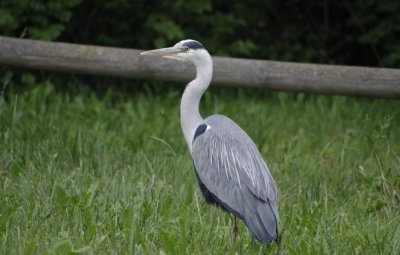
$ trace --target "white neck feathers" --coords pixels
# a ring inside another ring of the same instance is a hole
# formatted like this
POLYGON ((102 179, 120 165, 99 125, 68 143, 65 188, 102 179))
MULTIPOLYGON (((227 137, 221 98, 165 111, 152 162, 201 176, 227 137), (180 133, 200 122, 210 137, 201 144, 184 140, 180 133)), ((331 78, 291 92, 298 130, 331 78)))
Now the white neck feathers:
POLYGON ((184 91, 181 102, 180 113, 181 125, 185 140, 189 148, 190 152, 192 152, 192 143, 196 129, 203 121, 199 111, 200 100, 202 96, 208 87, 210 83, 212 78, 213 68, 213 64, 210 54, 205 50, 198 50, 192 57, 192 61, 196 67, 196 78, 187 85, 184 91))

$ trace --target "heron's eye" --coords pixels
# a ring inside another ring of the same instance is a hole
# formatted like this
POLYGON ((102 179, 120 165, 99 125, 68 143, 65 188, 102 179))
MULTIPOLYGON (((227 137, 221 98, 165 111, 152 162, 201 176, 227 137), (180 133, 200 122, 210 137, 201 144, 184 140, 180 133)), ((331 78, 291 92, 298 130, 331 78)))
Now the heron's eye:
POLYGON ((184 51, 187 52, 191 49, 190 48, 186 46, 184 46, 184 51))

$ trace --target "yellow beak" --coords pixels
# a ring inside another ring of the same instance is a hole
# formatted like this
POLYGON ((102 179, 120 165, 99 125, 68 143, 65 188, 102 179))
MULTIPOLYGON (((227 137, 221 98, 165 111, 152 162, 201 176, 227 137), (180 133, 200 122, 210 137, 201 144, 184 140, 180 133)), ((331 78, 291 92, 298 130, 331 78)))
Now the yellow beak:
POLYGON ((167 47, 169 48, 164 48, 152 50, 144 52, 141 53, 141 55, 161 56, 171 56, 175 55, 179 53, 185 52, 185 48, 171 47, 167 47))

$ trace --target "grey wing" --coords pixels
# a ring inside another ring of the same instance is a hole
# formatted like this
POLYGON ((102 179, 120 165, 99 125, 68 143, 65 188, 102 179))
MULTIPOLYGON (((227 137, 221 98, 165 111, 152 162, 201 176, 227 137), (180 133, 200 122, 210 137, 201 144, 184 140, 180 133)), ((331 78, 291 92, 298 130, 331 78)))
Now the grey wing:
POLYGON ((205 120, 207 128, 202 134, 195 137, 192 146, 192 155, 196 171, 200 184, 204 186, 210 193, 218 199, 225 208, 230 211, 243 220, 257 239, 268 244, 271 240, 276 240, 278 236, 277 227, 279 221, 279 217, 276 204, 277 200, 277 192, 275 184, 266 164, 263 159, 256 146, 244 131, 231 120, 221 115, 213 115, 205 120))

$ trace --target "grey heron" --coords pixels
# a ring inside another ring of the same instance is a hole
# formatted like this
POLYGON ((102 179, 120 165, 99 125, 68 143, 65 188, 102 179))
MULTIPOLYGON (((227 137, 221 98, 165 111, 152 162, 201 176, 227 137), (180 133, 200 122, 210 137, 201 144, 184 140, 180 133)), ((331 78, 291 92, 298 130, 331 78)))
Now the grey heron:
POLYGON ((279 215, 277 207, 278 195, 276 185, 262 156, 252 140, 235 122, 225 116, 216 114, 203 119, 199 111, 199 104, 202 96, 211 82, 213 71, 213 61, 207 50, 197 41, 188 39, 179 42, 172 47, 152 50, 141 53, 143 55, 153 55, 193 63, 196 68, 196 77, 186 86, 181 100, 180 113, 180 118, 183 134, 194 162, 195 174, 202 193, 207 203, 213 204, 218 206, 234 215, 233 242, 236 238, 236 217, 242 220, 256 239, 265 244, 278 240, 278 233, 279 215))

